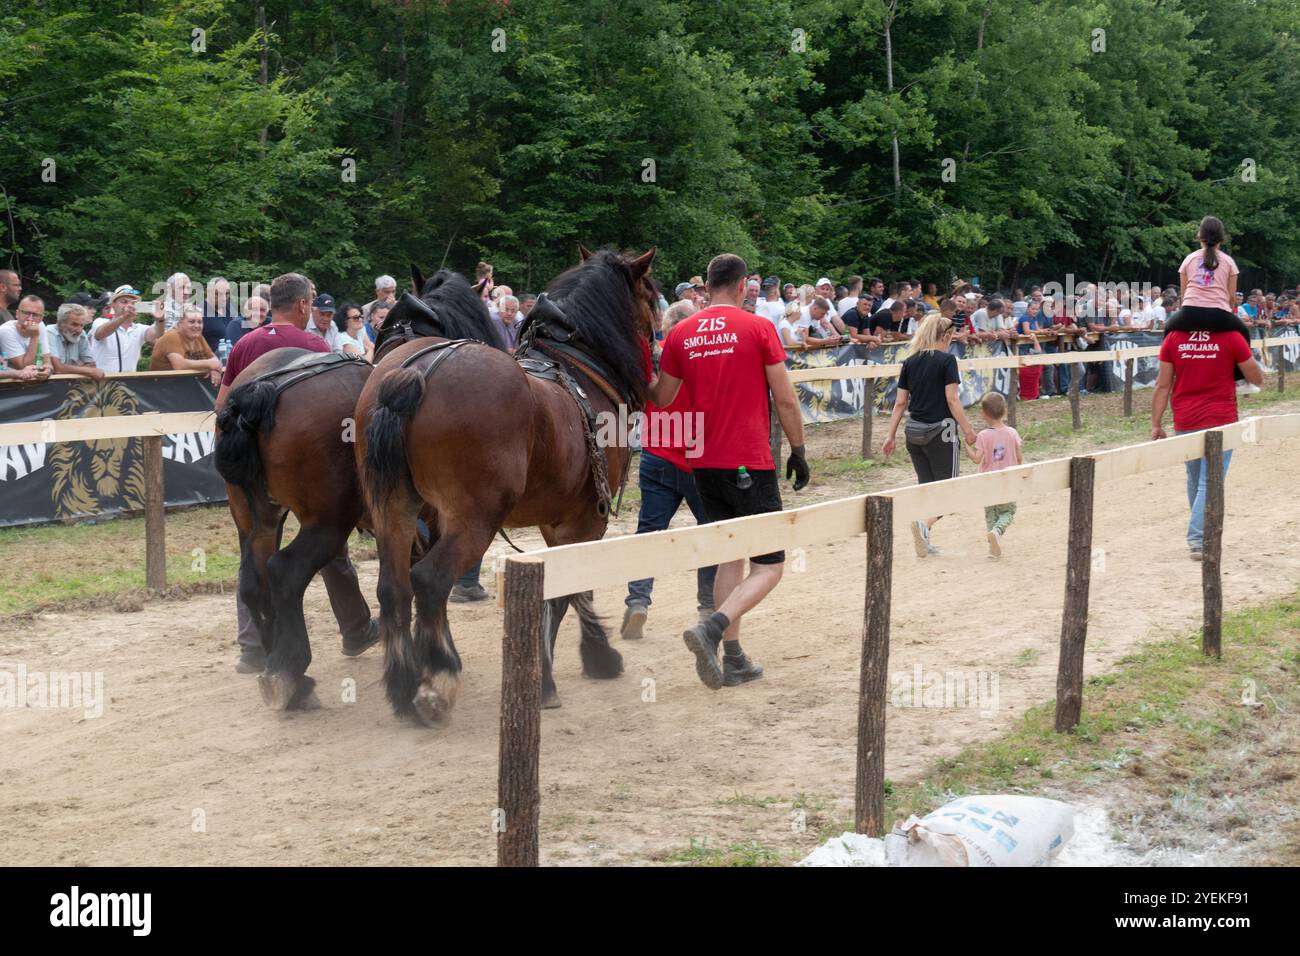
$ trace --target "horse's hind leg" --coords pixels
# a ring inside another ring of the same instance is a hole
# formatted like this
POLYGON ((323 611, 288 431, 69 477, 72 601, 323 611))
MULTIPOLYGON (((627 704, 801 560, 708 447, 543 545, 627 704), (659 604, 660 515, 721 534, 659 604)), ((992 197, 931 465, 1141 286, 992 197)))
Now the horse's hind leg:
POLYGON ((417 536, 416 525, 418 505, 395 496, 382 510, 371 508, 380 562, 378 593, 380 608, 380 630, 385 647, 384 681, 387 698, 398 717, 414 714, 413 698, 420 681, 420 669, 411 634, 411 609, 413 594, 411 579, 411 553, 417 536))
POLYGON ((357 656, 379 641, 379 624, 371 616, 370 609, 361 591, 356 571, 349 559, 346 542, 338 554, 325 565, 321 572, 334 615, 339 625, 342 638, 342 653, 346 656, 357 656))
POLYGON ((427 723, 435 723, 448 717, 459 692, 462 663, 454 645, 447 615, 447 602, 451 589, 459 575, 481 558, 491 539, 492 532, 465 528, 444 528, 426 554, 411 570, 411 582, 415 592, 416 620, 414 637, 416 653, 421 669, 421 681, 413 699, 416 712, 427 723))
POLYGON ((347 538, 336 529, 325 527, 304 527, 287 547, 275 554, 267 564, 272 596, 277 609, 275 644, 268 655, 267 669, 260 679, 260 687, 264 701, 272 709, 308 708, 320 705, 313 692, 315 680, 305 675, 311 660, 310 644, 303 611, 304 593, 313 576, 337 554, 347 538))

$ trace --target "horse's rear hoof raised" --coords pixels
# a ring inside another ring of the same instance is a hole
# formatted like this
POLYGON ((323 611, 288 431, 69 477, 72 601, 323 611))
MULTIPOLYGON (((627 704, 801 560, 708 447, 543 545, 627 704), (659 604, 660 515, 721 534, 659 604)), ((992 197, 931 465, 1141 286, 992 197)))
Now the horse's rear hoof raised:
POLYGON ((460 681, 459 675, 447 673, 438 673, 425 676, 415 694, 412 702, 418 717, 425 725, 437 725, 447 720, 458 696, 460 681))

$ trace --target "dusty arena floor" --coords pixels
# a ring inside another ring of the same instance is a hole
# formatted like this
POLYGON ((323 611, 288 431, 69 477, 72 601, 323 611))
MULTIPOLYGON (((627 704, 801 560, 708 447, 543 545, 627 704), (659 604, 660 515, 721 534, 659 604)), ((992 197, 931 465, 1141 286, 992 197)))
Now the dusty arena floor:
MULTIPOLYGON (((5 770, 0 787, 0 837, 8 864, 484 864, 493 863, 501 616, 494 604, 452 607, 452 627, 466 666, 463 691, 450 724, 431 730, 395 721, 383 696, 380 649, 345 660, 321 585, 316 581, 307 596, 322 710, 285 715, 264 710, 253 679, 233 673, 234 604, 229 594, 149 605, 143 611, 50 613, 0 637, 0 663, 40 671, 102 671, 108 699, 98 719, 70 709, 22 709, 0 712, 5 770), (342 700, 348 678, 356 680, 356 703, 342 700)), ((851 819, 865 542, 856 538, 814 549, 745 624, 744 646, 768 671, 762 682, 714 693, 700 685, 679 633, 694 617, 694 573, 687 570, 658 581, 645 641, 614 642, 626 659, 624 677, 603 683, 581 677, 572 615, 561 633, 556 673, 564 707, 543 714, 542 855, 543 863, 661 863, 702 840, 717 846, 749 840, 784 848, 812 847, 816 836, 761 808, 777 802, 818 807, 822 816, 851 819), (654 679, 654 702, 643 702, 644 679, 654 679)), ((998 674, 998 710, 889 708, 888 777, 914 779, 936 758, 1004 731, 1028 706, 1053 696, 1064 574, 1066 496, 1022 502, 1001 562, 987 560, 982 512, 945 518, 934 533, 943 556, 919 562, 905 533, 899 537, 894 574, 892 673, 983 671, 998 674)), ((1098 492, 1094 546, 1104 550, 1104 565, 1094 573, 1087 674, 1101 674, 1144 638, 1186 631, 1201 619, 1200 565, 1187 559, 1182 467, 1104 485, 1098 492)), ((1300 440, 1238 451, 1229 474, 1224 574, 1230 608, 1293 594, 1300 575, 1300 528, 1289 505, 1289 477, 1300 472, 1300 440)), ((863 491, 861 478, 837 478, 786 500, 788 506, 863 491)), ((613 589, 596 593, 597 607, 617 629, 624 595, 613 589)), ((911 482, 906 470, 872 473, 872 488, 911 482)), ((373 594, 377 564, 364 560, 359 568, 367 594, 373 594)))

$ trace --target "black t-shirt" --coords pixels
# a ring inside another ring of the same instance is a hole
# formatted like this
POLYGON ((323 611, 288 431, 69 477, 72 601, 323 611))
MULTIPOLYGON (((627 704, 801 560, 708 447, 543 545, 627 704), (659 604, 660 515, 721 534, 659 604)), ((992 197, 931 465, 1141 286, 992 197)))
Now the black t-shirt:
POLYGON ((883 329, 890 332, 899 332, 905 320, 906 312, 899 312, 896 320, 894 313, 889 309, 880 309, 871 315, 871 327, 883 329))
POLYGON ((914 354, 903 362, 897 386, 909 392, 908 409, 913 420, 929 424, 937 423, 951 417, 946 396, 946 385, 960 383, 957 359, 953 354, 932 349, 914 354))
POLYGON ((840 317, 846 327, 850 327, 860 333, 865 333, 870 334, 872 331, 871 319, 874 317, 870 314, 864 316, 860 314, 856 307, 848 310, 845 314, 840 317))

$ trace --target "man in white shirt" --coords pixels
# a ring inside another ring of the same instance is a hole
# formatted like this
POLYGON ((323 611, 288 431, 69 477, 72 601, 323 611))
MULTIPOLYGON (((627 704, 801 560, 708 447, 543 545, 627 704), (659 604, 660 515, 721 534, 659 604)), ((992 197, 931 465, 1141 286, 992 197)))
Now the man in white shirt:
POLYGON ((817 295, 825 299, 829 302, 835 302, 834 288, 833 284, 828 277, 823 277, 818 280, 815 287, 817 295))
POLYGON ((763 297, 756 303, 755 313, 765 318, 773 324, 779 331, 780 323, 784 316, 786 307, 786 303, 781 300, 779 280, 776 276, 770 276, 763 283, 762 287, 763 297))
POLYGON ((863 277, 854 274, 847 279, 847 294, 836 303, 836 313, 842 317, 850 310, 857 308, 857 302, 863 287, 863 277))
POLYGON ((92 324, 92 351, 96 366, 107 373, 136 372, 143 344, 154 341, 166 332, 163 300, 154 300, 153 325, 136 324, 136 306, 141 294, 129 285, 120 285, 112 294, 110 301, 113 318, 99 318, 92 324))
POLYGON ((44 302, 36 295, 28 295, 18 302, 15 309, 15 318, 0 325, 0 355, 10 368, 20 370, 28 366, 37 367, 38 357, 47 377, 53 366, 50 356, 49 329, 43 324, 44 302))

